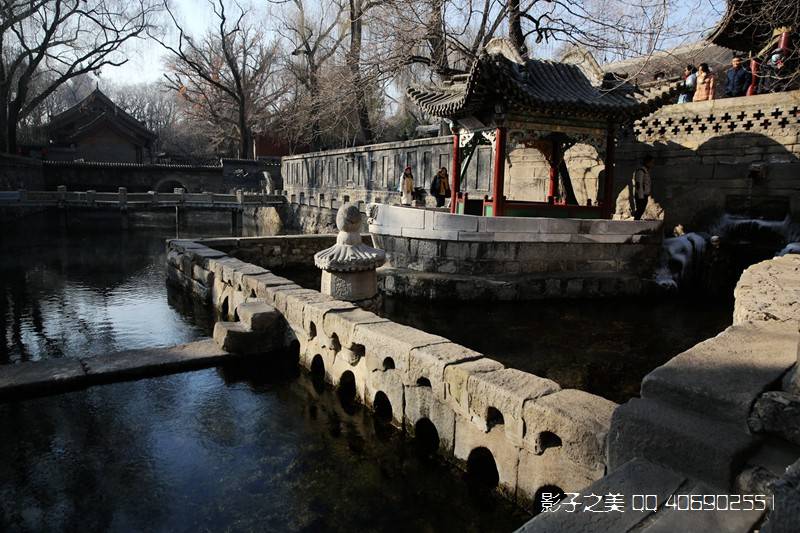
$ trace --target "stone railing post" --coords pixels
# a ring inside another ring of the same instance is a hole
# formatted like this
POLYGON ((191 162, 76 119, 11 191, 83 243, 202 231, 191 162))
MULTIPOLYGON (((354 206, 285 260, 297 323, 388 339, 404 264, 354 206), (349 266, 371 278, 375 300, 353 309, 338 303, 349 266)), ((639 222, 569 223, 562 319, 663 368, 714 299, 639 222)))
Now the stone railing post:
POLYGON ((294 194, 293 193, 290 197, 290 203, 297 203, 296 200, 296 195, 294 194))
POLYGON ((118 187, 118 198, 119 206, 120 210, 127 210, 127 187, 118 187))
POLYGON ((58 202, 59 206, 63 206, 64 205, 66 201, 66 197, 67 187, 63 185, 58 185, 57 188, 58 198, 58 202))
POLYGON ((319 193, 318 198, 317 206, 321 208, 324 207, 325 198, 325 194, 323 193, 319 193))
POLYGON ((89 206, 94 206, 95 204, 95 199, 96 191, 94 190, 89 190, 87 191, 86 192, 86 201, 89 206))
POLYGON ((239 205, 240 209, 244 202, 244 193, 242 189, 236 189, 235 193, 236 197, 236 200, 239 205))

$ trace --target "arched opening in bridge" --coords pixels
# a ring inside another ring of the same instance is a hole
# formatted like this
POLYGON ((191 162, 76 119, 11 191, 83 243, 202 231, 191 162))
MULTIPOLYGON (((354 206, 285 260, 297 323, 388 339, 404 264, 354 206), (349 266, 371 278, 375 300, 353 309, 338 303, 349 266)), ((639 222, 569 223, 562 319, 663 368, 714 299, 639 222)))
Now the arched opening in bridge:
POLYGON ((417 450, 424 455, 434 454, 438 451, 440 440, 436 426, 427 418, 422 418, 416 422, 414 429, 414 440, 417 450))
POLYGON ((354 374, 348 370, 343 373, 339 381, 337 388, 337 394, 341 403, 345 407, 350 407, 354 406, 356 398, 356 386, 354 374))
POLYGON ((233 315, 233 321, 239 321, 240 319, 238 313, 238 309, 235 309, 233 315))
POLYGON ((356 358, 360 360, 361 358, 365 357, 365 351, 366 353, 365 346, 357 343, 353 343, 351 349, 351 350, 355 355, 356 358))
POLYGON ((534 516, 539 514, 549 508, 553 506, 564 497, 565 493, 561 488, 555 485, 544 485, 537 490, 534 497, 531 510, 534 516))
POLYGON ((430 381, 428 378, 424 377, 419 377, 416 382, 417 386, 426 387, 430 388, 432 386, 430 381))
POLYGON ((156 185, 156 192, 167 193, 173 193, 176 188, 182 188, 188 192, 188 188, 180 182, 176 180, 166 180, 161 182, 156 185))
POLYGON ((314 339, 317 335, 317 331, 316 324, 312 321, 311 320, 309 327, 309 337, 310 339, 314 339))
POLYGON ((392 369, 395 369, 395 364, 393 358, 389 357, 385 357, 382 363, 382 366, 384 371, 392 369))
POLYGON ((325 373, 325 366, 321 354, 316 354, 313 358, 311 363, 310 374, 313 386, 317 393, 321 393, 324 387, 325 373))
POLYGON ((486 421, 487 419, 487 427, 490 431, 494 426, 500 426, 504 425, 504 419, 503 415, 497 408, 490 406, 487 410, 486 421))
POLYGON ((257 296, 255 289, 251 289, 250 294, 250 298, 256 298, 257 296))
POLYGON ((490 450, 484 447, 479 447, 472 450, 468 456, 467 465, 467 476, 469 480, 479 485, 486 487, 493 488, 497 486, 499 482, 499 476, 494 458, 490 450))
POLYGON ((229 315, 228 316, 229 310, 228 297, 225 297, 222 302, 219 308, 219 317, 223 320, 227 320, 229 315))
POLYGON ((337 334, 333 333, 331 337, 331 347, 335 353, 340 351, 342 347, 337 334))
POLYGON ((560 437, 556 434, 552 432, 548 431, 544 431, 539 434, 538 440, 540 453, 550 448, 557 448, 562 446, 562 441, 560 437))
POLYGON ((392 417, 392 405, 386 394, 382 391, 378 391, 374 397, 373 406, 374 411, 377 418, 382 421, 387 422, 391 421, 392 417))
POLYGON ((299 364, 300 360, 300 343, 296 340, 292 340, 289 345, 287 351, 287 360, 289 364, 295 368, 297 368, 299 364))

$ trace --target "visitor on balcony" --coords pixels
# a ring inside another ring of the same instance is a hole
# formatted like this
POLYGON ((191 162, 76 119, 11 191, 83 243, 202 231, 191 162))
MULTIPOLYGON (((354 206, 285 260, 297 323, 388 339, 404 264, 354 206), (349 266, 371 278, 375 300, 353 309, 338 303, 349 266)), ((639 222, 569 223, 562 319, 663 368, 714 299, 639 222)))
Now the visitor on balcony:
POLYGON ((727 75, 725 87, 725 97, 734 97, 745 96, 752 80, 751 72, 744 67, 742 58, 738 56, 734 56, 732 60, 732 68, 727 71, 727 75))
POLYGON ((436 199, 436 207, 443 207, 445 204, 445 200, 450 196, 451 192, 448 181, 449 181, 446 167, 441 167, 431 182, 430 192, 436 199))
POLYGON ((412 194, 414 190, 414 179, 411 168, 412 167, 408 166, 404 168, 404 172, 400 180, 399 192, 401 193, 401 205, 412 205, 413 198, 412 194))
POLYGON ((654 164, 654 157, 649 154, 643 158, 642 165, 635 170, 633 178, 634 204, 634 211, 633 215, 635 220, 640 220, 645 211, 647 205, 652 192, 652 184, 650 172, 654 164))
POLYGON ((697 85, 697 70, 695 66, 690 64, 685 67, 683 75, 684 80, 684 84, 681 89, 681 93, 678 98, 678 104, 692 102, 697 85))
POLYGON ((698 101, 713 100, 714 98, 716 88, 715 85, 715 77, 707 63, 701 63, 698 69, 696 80, 696 89, 692 101, 698 101))

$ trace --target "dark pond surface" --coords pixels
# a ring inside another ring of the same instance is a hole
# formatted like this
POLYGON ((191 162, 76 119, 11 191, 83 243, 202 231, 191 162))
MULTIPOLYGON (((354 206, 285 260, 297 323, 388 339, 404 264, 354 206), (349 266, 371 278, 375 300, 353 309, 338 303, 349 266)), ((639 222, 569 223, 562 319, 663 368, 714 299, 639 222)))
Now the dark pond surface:
POLYGON ((269 367, 241 364, 237 366, 104 386, 58 396, 0 405, 0 458, 0 531, 371 531, 456 532, 513 531, 529 518, 523 511, 467 482, 456 468, 422 453, 398 431, 388 428, 359 406, 345 410, 330 389, 317 386, 305 375, 290 375, 269 367))
MULTIPOLYGON (((403 434, 376 421, 371 414, 355 406, 344 410, 335 395, 297 372, 248 364, 94 388, 47 398, 0 405, 0 531, 513 531, 529 518, 523 511, 465 481, 461 472, 440 460, 421 453, 403 434)), ((197 308, 165 287, 165 239, 175 236, 168 220, 144 220, 132 231, 120 231, 117 219, 106 217, 53 231, 46 220, 4 227, 0 231, 0 331, 4 331, 0 363, 102 354, 132 348, 187 342, 207 334, 213 322, 207 311, 197 308)), ((226 222, 202 219, 194 221, 209 224, 194 234, 226 234, 226 222)))
MULTIPOLYGON (((211 325, 207 311, 177 305, 179 298, 170 304, 165 279, 165 239, 176 237, 169 216, 139 219, 134 228, 127 232, 119 227, 119 218, 108 214, 92 220, 73 220, 67 229, 59 228, 58 221, 44 215, 40 218, 28 217, 24 223, 10 224, 0 230, 0 326, 5 342, 0 343, 0 364, 51 358, 88 356, 150 346, 166 346, 190 341, 207 333, 211 325)), ((228 228, 217 215, 207 214, 196 220, 200 228, 195 234, 219 234, 228 228)))
MULTIPOLYGON (((469 302, 447 301, 426 302, 396 298, 384 298, 383 315, 391 320, 437 334, 482 353, 506 365, 552 379, 565 388, 575 388, 596 394, 620 403, 638 395, 642 378, 653 369, 701 341, 713 337, 732 323, 733 303, 732 298, 687 297, 550 300, 523 302, 469 302)), ((306 287, 319 288, 319 271, 309 270, 280 273, 306 287)))

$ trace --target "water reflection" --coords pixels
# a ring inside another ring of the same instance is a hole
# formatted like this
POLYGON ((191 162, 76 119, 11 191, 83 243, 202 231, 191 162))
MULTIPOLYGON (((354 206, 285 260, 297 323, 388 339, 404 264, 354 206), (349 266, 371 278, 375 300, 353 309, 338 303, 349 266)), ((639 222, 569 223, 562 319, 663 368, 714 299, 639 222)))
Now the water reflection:
POLYGON ((0 425, 11 435, 26 435, 25 439, 3 439, 0 443, 0 530, 150 530, 371 531, 511 531, 523 523, 528 516, 504 502, 470 486, 447 464, 415 451, 400 434, 358 407, 353 413, 343 409, 335 393, 326 387, 320 392, 309 377, 262 365, 245 365, 99 387, 55 397, 0 405, 0 425))

